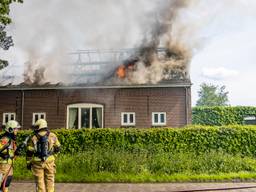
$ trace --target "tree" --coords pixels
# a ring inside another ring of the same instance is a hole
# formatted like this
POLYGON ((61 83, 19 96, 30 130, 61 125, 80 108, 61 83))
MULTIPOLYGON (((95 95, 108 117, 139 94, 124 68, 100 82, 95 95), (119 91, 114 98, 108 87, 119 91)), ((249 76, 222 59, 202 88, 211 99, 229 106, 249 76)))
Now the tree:
POLYGON ((196 106, 227 106, 228 104, 228 91, 225 91, 226 86, 222 86, 220 87, 215 85, 203 83, 200 86, 200 90, 198 91, 199 97, 198 102, 197 100, 196 106))
MULTIPOLYGON (((11 23, 11 18, 9 17, 10 9, 10 4, 14 2, 18 2, 22 3, 24 1, 22 0, 1 0, 0 3, 0 48, 2 48, 4 50, 8 50, 9 48, 10 47, 14 45, 13 42, 12 38, 11 36, 7 36, 5 29, 6 26, 11 23)), ((0 59, 0 70, 8 65, 8 61, 0 59)))

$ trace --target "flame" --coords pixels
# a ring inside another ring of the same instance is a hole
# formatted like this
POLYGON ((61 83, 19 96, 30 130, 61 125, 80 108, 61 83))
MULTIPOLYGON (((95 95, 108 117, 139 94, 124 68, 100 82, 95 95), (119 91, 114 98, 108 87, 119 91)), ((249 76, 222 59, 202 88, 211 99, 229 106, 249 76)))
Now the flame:
POLYGON ((125 65, 123 64, 121 65, 117 68, 116 73, 117 76, 122 79, 125 78, 126 74, 126 72, 125 65))

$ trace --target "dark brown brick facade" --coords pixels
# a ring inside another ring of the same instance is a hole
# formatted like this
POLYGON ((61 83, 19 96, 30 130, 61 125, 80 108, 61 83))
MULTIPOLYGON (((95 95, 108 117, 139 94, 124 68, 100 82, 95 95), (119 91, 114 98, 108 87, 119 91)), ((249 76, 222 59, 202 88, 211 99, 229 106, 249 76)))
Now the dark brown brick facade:
POLYGON ((33 112, 45 112, 48 123, 50 128, 61 128, 66 127, 67 111, 67 104, 84 103, 101 104, 104 108, 104 127, 116 128, 121 126, 121 112, 136 112, 136 127, 143 127, 147 128, 152 126, 152 112, 166 112, 167 123, 166 127, 180 127, 191 122, 191 95, 190 87, 147 87, 145 88, 102 88, 66 89, 46 89, 24 90, 0 90, 0 118, 2 123, 3 113, 8 112, 16 112, 16 119, 22 124, 25 129, 30 128, 32 121, 32 116, 33 112))

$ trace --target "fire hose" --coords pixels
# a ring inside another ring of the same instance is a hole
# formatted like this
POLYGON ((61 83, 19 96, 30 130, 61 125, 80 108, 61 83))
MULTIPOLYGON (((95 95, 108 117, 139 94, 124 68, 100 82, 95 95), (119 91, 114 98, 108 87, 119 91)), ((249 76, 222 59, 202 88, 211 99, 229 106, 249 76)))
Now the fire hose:
POLYGON ((13 162, 15 161, 13 161, 17 155, 18 156, 20 154, 22 149, 26 146, 28 141, 30 137, 31 136, 27 136, 24 141, 23 141, 21 145, 19 145, 15 151, 14 155, 12 159, 12 162, 10 167, 7 172, 4 176, 4 178, 2 182, 2 186, 1 190, 4 192, 6 188, 6 185, 5 187, 7 179, 10 172, 13 167, 13 162))
MULTIPOLYGON (((249 189, 256 188, 255 184, 254 186, 247 186, 233 187, 217 188, 213 188, 197 189, 186 190, 170 191, 165 191, 168 192, 202 192, 207 191, 205 192, 210 191, 226 191, 233 190, 231 191, 238 190, 249 189)), ((160 192, 162 191, 157 191, 160 192)))

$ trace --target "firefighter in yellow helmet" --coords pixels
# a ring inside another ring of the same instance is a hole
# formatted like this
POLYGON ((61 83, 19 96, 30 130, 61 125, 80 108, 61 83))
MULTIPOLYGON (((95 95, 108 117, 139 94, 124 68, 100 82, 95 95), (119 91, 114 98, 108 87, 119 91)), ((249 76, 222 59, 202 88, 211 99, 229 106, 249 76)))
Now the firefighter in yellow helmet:
POLYGON ((34 175, 36 183, 36 192, 54 192, 54 184, 56 169, 55 162, 55 158, 56 154, 60 151, 60 144, 58 140, 57 136, 48 129, 46 120, 42 119, 38 119, 33 126, 34 132, 28 141, 27 146, 27 151, 26 155, 27 163, 27 168, 32 170, 32 174, 34 175))
POLYGON ((13 161, 17 147, 16 146, 16 138, 17 132, 20 127, 19 123, 15 120, 11 120, 7 122, 5 126, 3 126, 4 132, 4 133, 0 138, 0 177, 1 187, 0 191, 3 192, 8 192, 8 188, 10 185, 12 179, 13 173, 13 161))

